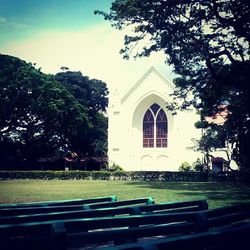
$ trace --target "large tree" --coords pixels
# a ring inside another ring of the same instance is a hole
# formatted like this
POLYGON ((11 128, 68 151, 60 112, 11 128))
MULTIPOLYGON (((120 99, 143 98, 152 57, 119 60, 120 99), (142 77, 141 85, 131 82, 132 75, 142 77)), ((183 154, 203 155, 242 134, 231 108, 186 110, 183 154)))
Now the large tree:
POLYGON ((222 105, 227 105, 228 111, 227 127, 234 136, 236 148, 234 152, 237 162, 242 169, 250 167, 250 148, 248 144, 250 140, 250 94, 249 90, 250 74, 249 48, 250 38, 250 2, 245 0, 148 0, 117 0, 113 2, 109 14, 99 11, 95 13, 103 15, 105 19, 111 21, 112 25, 119 29, 127 29, 129 35, 125 35, 124 46, 121 52, 125 58, 143 56, 148 56, 153 52, 161 50, 165 52, 167 62, 174 66, 174 71, 178 76, 175 80, 176 87, 175 96, 183 98, 182 109, 193 104, 200 112, 202 117, 216 114, 222 105))
POLYGON ((88 118, 91 124, 91 128, 86 135, 80 128, 75 133, 70 135, 70 145, 71 149, 75 151, 79 157, 87 155, 95 155, 97 142, 104 144, 107 142, 107 119, 104 115, 108 102, 108 90, 105 83, 99 80, 91 79, 87 76, 83 76, 81 72, 67 71, 56 74, 55 79, 63 84, 71 93, 84 108, 87 114, 88 114, 88 118))
POLYGON ((76 130, 81 128, 81 132, 89 130, 90 124, 86 110, 63 85, 56 81, 53 76, 47 75, 38 70, 32 65, 15 57, 4 55, 0 55, 0 149, 0 159, 2 167, 9 162, 14 166, 14 161, 19 161, 19 163, 25 161, 27 166, 33 167, 38 158, 54 155, 61 147, 69 142, 69 134, 71 134, 76 130))

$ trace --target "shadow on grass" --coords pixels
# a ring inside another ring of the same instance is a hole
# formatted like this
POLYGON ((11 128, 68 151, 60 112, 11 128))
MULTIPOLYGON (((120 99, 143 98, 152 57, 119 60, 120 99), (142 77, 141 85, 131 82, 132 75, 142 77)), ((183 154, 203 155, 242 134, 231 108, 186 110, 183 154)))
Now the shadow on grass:
POLYGON ((195 198, 193 197, 203 197, 209 201, 215 202, 219 202, 223 203, 225 202, 232 205, 237 204, 244 202, 250 202, 250 186, 242 184, 236 183, 230 183, 208 182, 153 182, 139 181, 127 183, 127 185, 133 185, 137 187, 145 188, 155 190, 159 190, 172 192, 182 196, 195 198))

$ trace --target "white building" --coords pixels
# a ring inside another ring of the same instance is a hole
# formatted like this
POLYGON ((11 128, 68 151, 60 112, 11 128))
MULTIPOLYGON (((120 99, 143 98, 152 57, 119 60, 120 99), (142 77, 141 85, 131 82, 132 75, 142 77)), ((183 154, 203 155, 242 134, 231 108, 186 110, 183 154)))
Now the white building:
POLYGON ((195 128, 194 124, 199 118, 195 111, 190 110, 179 112, 173 116, 171 112, 166 108, 167 103, 171 103, 172 99, 170 95, 173 91, 174 87, 166 78, 152 66, 145 74, 128 92, 120 95, 117 91, 110 96, 108 112, 109 125, 108 132, 108 154, 110 166, 114 163, 120 165, 124 170, 131 171, 138 171, 142 170, 149 171, 177 171, 182 162, 186 161, 192 164, 200 155, 192 150, 193 143, 192 138, 198 139, 201 135, 201 131, 195 128))

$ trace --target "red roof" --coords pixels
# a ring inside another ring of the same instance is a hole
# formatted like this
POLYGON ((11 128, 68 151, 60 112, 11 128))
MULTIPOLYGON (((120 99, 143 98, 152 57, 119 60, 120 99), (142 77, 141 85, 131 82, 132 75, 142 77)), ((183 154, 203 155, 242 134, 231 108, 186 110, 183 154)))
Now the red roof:
POLYGON ((213 123, 219 125, 223 125, 228 118, 229 111, 227 107, 227 105, 223 105, 218 108, 220 108, 220 112, 219 110, 214 116, 209 117, 205 117, 205 120, 209 123, 213 123))

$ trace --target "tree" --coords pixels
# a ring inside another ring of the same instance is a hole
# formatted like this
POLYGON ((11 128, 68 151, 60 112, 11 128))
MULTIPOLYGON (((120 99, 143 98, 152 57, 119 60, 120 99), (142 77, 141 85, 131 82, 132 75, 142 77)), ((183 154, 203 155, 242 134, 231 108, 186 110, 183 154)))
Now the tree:
POLYGON ((232 170, 230 166, 231 161, 235 158, 233 154, 233 151, 235 147, 234 142, 235 141, 234 134, 230 134, 230 130, 228 129, 227 128, 227 124, 222 125, 214 124, 209 124, 208 122, 205 121, 201 122, 197 122, 195 127, 203 129, 203 133, 201 139, 196 141, 196 143, 195 150, 200 151, 202 152, 204 156, 203 160, 207 170, 211 169, 210 168, 210 162, 213 157, 213 153, 217 150, 221 151, 219 152, 224 152, 226 157, 225 162, 225 164, 227 168, 232 170))
POLYGON ((0 139, 1 155, 12 155, 13 158, 26 162, 26 166, 34 167, 38 158, 54 154, 64 145, 68 143, 68 134, 77 129, 89 128, 89 122, 87 113, 84 108, 64 86, 55 80, 53 76, 44 74, 39 70, 35 69, 33 65, 14 57, 5 55, 0 55, 0 139), (7 152, 8 148, 13 152, 7 152), (4 148, 4 144, 9 146, 4 148))
POLYGON ((81 104, 88 115, 89 122, 91 123, 91 128, 85 134, 82 128, 77 129, 75 133, 70 137, 70 144, 71 150, 75 151, 78 155, 80 161, 80 157, 87 154, 91 156, 96 154, 95 143, 93 142, 98 141, 103 143, 103 144, 107 143, 107 119, 104 115, 108 102, 107 96, 108 94, 108 90, 105 83, 99 80, 94 79, 90 79, 86 76, 83 76, 81 72, 65 71, 67 72, 62 72, 55 75, 56 80, 65 86, 77 100, 81 104))
POLYGON ((217 113, 221 105, 226 105, 229 111, 227 127, 235 138, 236 149, 234 153, 237 162, 242 169, 250 168, 250 148, 248 144, 250 140, 250 94, 249 90, 250 74, 249 48, 250 38, 250 2, 246 0, 208 0, 204 1, 198 0, 144 0, 117 0, 113 2, 109 14, 98 10, 94 13, 103 15, 105 19, 110 21, 117 29, 124 29, 129 27, 133 30, 124 39, 124 47, 121 52, 125 58, 147 56, 153 52, 161 50, 165 52, 167 62, 174 66, 174 71, 178 76, 175 80, 176 89, 174 93, 176 98, 183 98, 181 108, 186 108, 191 105, 198 109, 202 116, 211 116, 217 113))

